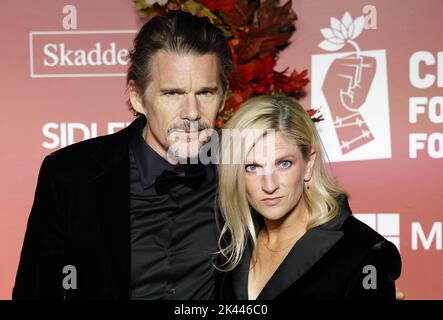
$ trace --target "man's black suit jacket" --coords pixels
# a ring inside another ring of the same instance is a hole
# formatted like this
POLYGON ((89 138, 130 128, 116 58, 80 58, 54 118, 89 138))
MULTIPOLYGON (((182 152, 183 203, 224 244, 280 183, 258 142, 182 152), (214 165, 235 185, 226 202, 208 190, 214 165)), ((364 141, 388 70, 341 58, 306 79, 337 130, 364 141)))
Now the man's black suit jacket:
POLYGON ((146 121, 144 117, 139 117, 128 127, 114 134, 96 138, 72 145, 48 155, 43 161, 40 171, 34 200, 27 227, 15 284, 12 299, 127 299, 129 294, 130 259, 129 210, 129 161, 128 148, 130 139, 142 121, 146 121), (67 268, 63 274, 63 267, 73 265, 77 271, 77 290, 64 290, 62 283, 65 276, 73 276, 72 269, 67 268))

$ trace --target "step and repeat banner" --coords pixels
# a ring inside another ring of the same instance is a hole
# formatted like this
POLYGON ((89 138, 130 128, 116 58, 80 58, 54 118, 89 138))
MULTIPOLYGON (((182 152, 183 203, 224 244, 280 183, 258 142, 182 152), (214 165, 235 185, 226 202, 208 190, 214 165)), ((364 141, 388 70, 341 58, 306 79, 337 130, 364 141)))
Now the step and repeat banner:
MULTIPOLYGON (((411 299, 443 299, 443 40, 443 2, 439 0, 364 1, 360 0, 294 0, 293 7, 298 16, 297 29, 288 48, 281 54, 277 69, 308 69, 311 82, 301 103, 307 108, 319 108, 324 118, 318 126, 334 175, 350 195, 350 204, 356 217, 369 225, 396 245, 400 250, 403 261, 403 271, 397 285, 411 299)), ((0 88, 1 92, 0 125, 1 148, 0 159, 0 299, 10 299, 27 220, 32 205, 39 167, 45 155, 75 142, 115 132, 127 126, 134 118, 126 104, 125 78, 128 51, 136 32, 143 24, 130 0, 86 0, 64 1, 54 0, 34 1, 4 2, 0 15, 0 88)))

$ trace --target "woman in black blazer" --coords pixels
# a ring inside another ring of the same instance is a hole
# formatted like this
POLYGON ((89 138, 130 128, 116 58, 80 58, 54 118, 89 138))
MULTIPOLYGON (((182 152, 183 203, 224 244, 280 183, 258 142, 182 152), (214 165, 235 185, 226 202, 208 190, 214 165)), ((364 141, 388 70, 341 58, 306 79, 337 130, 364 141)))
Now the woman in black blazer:
POLYGON ((395 246, 363 223, 353 217, 345 193, 330 178, 323 160, 321 142, 313 123, 302 107, 292 98, 263 96, 254 98, 245 103, 224 128, 241 130, 241 138, 223 137, 222 144, 221 163, 219 167, 219 205, 224 221, 220 242, 221 260, 218 267, 217 294, 219 299, 316 299, 325 300, 374 299, 396 299, 395 281, 401 273, 401 258, 395 246), (233 163, 231 155, 236 155, 238 161, 233 163))

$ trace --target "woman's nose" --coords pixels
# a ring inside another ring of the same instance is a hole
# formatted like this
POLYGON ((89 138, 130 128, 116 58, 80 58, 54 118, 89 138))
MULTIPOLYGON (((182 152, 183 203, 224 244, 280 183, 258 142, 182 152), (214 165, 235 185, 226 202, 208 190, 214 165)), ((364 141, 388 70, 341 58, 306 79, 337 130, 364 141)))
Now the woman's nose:
POLYGON ((269 194, 271 194, 277 190, 279 186, 277 177, 276 176, 273 170, 268 170, 263 173, 262 182, 262 187, 263 191, 269 194))

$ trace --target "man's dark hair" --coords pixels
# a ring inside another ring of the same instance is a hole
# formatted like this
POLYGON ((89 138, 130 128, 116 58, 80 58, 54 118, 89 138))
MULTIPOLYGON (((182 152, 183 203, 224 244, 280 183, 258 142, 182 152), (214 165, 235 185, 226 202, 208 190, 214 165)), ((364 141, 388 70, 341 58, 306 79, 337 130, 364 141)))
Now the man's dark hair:
POLYGON ((225 37, 222 31, 213 25, 208 18, 193 16, 192 14, 180 11, 171 11, 165 16, 157 16, 148 21, 140 30, 134 41, 134 47, 129 54, 130 64, 127 75, 127 85, 132 79, 142 95, 143 94, 149 81, 150 71, 150 63, 153 57, 158 51, 163 50, 173 53, 181 54, 194 53, 202 55, 209 53, 217 55, 219 62, 219 77, 224 91, 227 87, 227 77, 233 66, 232 57, 225 37))

